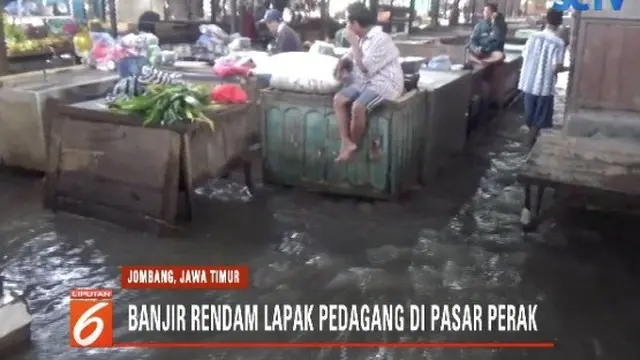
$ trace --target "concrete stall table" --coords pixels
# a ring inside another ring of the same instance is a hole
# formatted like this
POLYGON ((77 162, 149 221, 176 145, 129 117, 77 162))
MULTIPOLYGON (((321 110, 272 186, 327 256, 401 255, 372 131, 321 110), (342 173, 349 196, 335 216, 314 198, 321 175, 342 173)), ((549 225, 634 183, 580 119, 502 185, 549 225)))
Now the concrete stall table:
POLYGON ((424 137, 424 148, 422 155, 420 176, 423 183, 438 171, 452 155, 458 153, 463 150, 466 141, 468 123, 467 118, 468 106, 472 88, 472 71, 454 71, 420 70, 419 88, 426 90, 426 123, 424 137))
POLYGON ((104 72, 87 68, 82 65, 54 70, 39 71, 0 78, 2 85, 0 89, 0 104, 3 110, 0 114, 0 161, 6 165, 34 171, 45 171, 47 158, 47 139, 48 129, 50 125, 47 121, 45 103, 51 97, 67 103, 102 98, 110 91, 119 78, 117 74, 104 72))

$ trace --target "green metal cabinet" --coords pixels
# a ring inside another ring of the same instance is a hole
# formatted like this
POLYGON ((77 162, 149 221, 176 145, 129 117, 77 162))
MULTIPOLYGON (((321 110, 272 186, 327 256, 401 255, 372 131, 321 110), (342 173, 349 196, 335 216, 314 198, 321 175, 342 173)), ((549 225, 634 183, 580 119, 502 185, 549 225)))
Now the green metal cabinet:
POLYGON ((391 199, 410 189, 417 183, 419 154, 423 132, 425 111, 425 93, 416 91, 409 92, 397 101, 388 103, 368 116, 366 131, 359 150, 350 162, 340 164, 335 162, 340 146, 336 119, 332 107, 333 95, 311 95, 267 89, 261 91, 263 168, 265 181, 276 184, 296 186, 322 192, 372 198, 391 199))

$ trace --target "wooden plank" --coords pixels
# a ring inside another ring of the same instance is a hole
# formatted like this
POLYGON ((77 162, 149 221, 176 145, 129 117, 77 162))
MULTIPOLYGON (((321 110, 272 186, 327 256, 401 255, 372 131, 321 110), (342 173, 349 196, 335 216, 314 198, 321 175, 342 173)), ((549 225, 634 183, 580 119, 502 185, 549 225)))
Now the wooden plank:
POLYGON ((168 152, 168 157, 164 168, 165 172, 163 177, 162 206, 162 219, 168 224, 175 225, 178 217, 178 206, 180 187, 181 153, 181 135, 174 133, 169 133, 172 135, 165 145, 168 152))
POLYGON ((590 22, 584 24, 583 32, 581 36, 584 40, 584 44, 578 57, 576 73, 578 84, 577 88, 578 92, 578 99, 581 104, 586 101, 596 102, 600 100, 600 91, 602 83, 603 74, 605 70, 605 55, 610 47, 607 42, 608 24, 590 22))
POLYGON ((599 99, 604 102, 614 103, 618 102, 620 95, 620 88, 621 76, 626 67, 619 62, 622 57, 624 44, 624 27, 616 25, 609 25, 602 34, 608 47, 604 54, 604 65, 601 76, 602 81, 599 87, 599 99))
POLYGON ((221 176, 232 159, 236 158, 249 147, 253 129, 250 125, 249 112, 251 106, 245 106, 229 109, 209 116, 217 124, 214 132, 203 126, 187 135, 191 137, 188 143, 190 156, 189 171, 191 178, 187 180, 193 187, 197 187, 207 180, 221 176))
POLYGON ((126 184, 145 186, 157 189, 162 189, 164 185, 164 178, 171 151, 167 147, 173 137, 179 137, 179 134, 166 130, 117 125, 105 123, 95 123, 71 119, 64 122, 59 134, 62 145, 62 150, 59 167, 61 171, 83 171, 94 176, 116 180, 126 184))
POLYGON ((571 84, 568 93, 568 112, 575 111, 582 109, 598 109, 620 111, 640 111, 640 75, 636 70, 635 61, 640 55, 640 48, 628 45, 640 36, 640 25, 636 21, 586 18, 581 18, 579 25, 578 43, 574 63, 575 67, 571 74, 571 84))
POLYGON ((130 185, 111 179, 93 176, 92 174, 71 171, 73 172, 63 172, 59 175, 56 192, 56 196, 60 196, 88 203, 92 203, 115 208, 115 209, 148 215, 159 219, 163 218, 162 206, 163 208, 163 195, 160 190, 138 185, 130 185))
POLYGON ((538 183, 552 186, 557 185, 572 186, 594 191, 609 192, 640 196, 640 146, 633 143, 613 140, 598 140, 559 136, 541 136, 532 150, 519 175, 521 181, 527 183, 538 183))
POLYGON ((126 225, 150 225, 152 229, 160 225, 173 227, 177 220, 181 157, 181 134, 167 129, 152 129, 135 126, 86 121, 57 114, 53 119, 46 187, 45 204, 55 210, 64 210, 126 225))
POLYGON ((88 203, 74 199, 70 199, 65 197, 58 197, 57 200, 56 210, 63 211, 116 224, 130 228, 143 230, 156 235, 169 235, 178 228, 170 224, 165 223, 161 220, 141 214, 127 211, 119 210, 106 206, 93 203, 88 203))
POLYGON ((621 78, 619 85, 620 98, 619 100, 624 106, 624 108, 640 112, 640 72, 637 71, 637 62, 640 57, 640 47, 636 46, 628 46, 640 39, 640 23, 635 26, 628 26, 624 27, 623 38, 623 50, 619 59, 621 78))

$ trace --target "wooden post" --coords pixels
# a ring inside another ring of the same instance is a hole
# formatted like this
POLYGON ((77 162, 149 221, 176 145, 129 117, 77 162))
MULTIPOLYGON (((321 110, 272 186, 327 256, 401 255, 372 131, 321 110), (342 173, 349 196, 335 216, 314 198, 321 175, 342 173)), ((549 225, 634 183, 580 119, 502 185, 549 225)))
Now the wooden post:
POLYGON ((110 27, 111 33, 114 38, 116 38, 118 34, 117 24, 117 20, 116 18, 117 14, 116 9, 116 0, 108 0, 109 13, 110 27))
POLYGON ((412 27, 414 22, 415 16, 415 0, 410 0, 409 11, 409 15, 408 28, 406 32, 407 34, 411 34, 412 32, 412 27))
POLYGON ((370 0, 370 10, 377 16, 379 9, 379 1, 377 0, 370 0))
POLYGON ((0 75, 5 75, 9 73, 9 64, 6 45, 4 30, 4 18, 3 14, 0 14, 0 75))
POLYGON ((192 0, 186 0, 187 12, 187 19, 188 21, 192 21, 193 19, 193 15, 192 0))
POLYGON ((231 19, 230 24, 230 29, 231 29, 230 33, 234 33, 237 32, 237 27, 238 29, 237 22, 237 0, 230 0, 230 15, 231 19))
POLYGON ((167 0, 165 0, 163 8, 163 18, 165 21, 171 19, 171 11, 167 0))
POLYGON ((460 16, 459 8, 460 0, 453 0, 452 4, 451 5, 451 9, 449 17, 449 26, 455 26, 459 25, 459 14, 460 16))
POLYGON ((327 20, 328 18, 328 7, 327 0, 320 0, 320 4, 319 4, 323 35, 325 39, 328 39, 329 35, 327 20))
POLYGON ((431 22, 430 26, 434 27, 438 27, 439 25, 439 21, 440 1, 438 0, 431 0, 430 3, 430 9, 429 13, 430 13, 431 22))
POLYGON ((101 6, 100 13, 100 17, 99 17, 102 22, 106 22, 107 18, 107 1, 103 1, 100 1, 100 8, 101 6))
POLYGON ((245 1, 241 1, 238 10, 238 32, 242 34, 243 30, 246 26, 245 21, 245 12, 247 11, 247 7, 245 3, 245 1))

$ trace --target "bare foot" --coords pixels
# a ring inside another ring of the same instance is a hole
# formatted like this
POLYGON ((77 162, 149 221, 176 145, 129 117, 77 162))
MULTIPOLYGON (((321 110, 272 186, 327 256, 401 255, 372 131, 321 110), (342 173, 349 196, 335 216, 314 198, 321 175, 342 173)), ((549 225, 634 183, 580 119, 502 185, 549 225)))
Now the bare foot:
POLYGON ((353 143, 347 143, 341 147, 339 155, 336 157, 335 161, 338 162, 344 162, 349 160, 353 154, 357 149, 357 145, 353 143))

